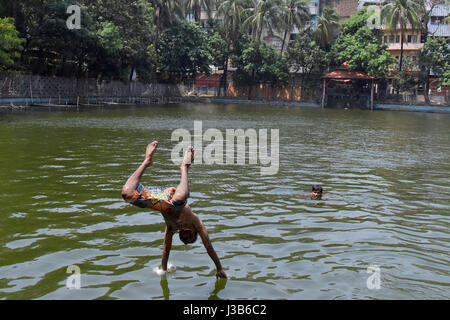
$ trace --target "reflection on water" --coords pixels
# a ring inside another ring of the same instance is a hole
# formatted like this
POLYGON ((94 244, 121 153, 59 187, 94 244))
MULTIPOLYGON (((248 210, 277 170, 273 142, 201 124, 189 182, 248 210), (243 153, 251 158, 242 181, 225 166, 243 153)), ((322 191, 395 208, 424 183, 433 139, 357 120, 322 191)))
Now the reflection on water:
POLYGON ((121 109, 55 113, 33 112, 20 115, 0 115, 0 298, 7 299, 319 299, 433 299, 450 297, 449 281, 450 143, 450 119, 449 115, 235 105, 171 105, 121 109), (121 186, 142 160, 146 144, 156 138, 160 143, 154 165, 142 178, 145 185, 176 186, 179 180, 179 168, 169 160, 171 150, 177 142, 171 142, 171 132, 178 127, 193 131, 194 120, 203 120, 203 129, 280 129, 280 169, 276 176, 260 176, 260 165, 192 165, 190 178, 191 192, 190 205, 204 222, 229 279, 216 281, 214 265, 199 241, 187 247, 175 237, 170 260, 177 270, 161 276, 152 271, 160 265, 164 222, 158 213, 133 207, 123 202, 120 195, 121 186), (372 291, 366 287, 367 268, 372 265, 381 266, 381 289, 372 291), (81 290, 70 290, 65 287, 70 264, 81 268, 81 290), (313 184, 321 184, 331 199, 322 201, 310 200, 306 195, 313 184))

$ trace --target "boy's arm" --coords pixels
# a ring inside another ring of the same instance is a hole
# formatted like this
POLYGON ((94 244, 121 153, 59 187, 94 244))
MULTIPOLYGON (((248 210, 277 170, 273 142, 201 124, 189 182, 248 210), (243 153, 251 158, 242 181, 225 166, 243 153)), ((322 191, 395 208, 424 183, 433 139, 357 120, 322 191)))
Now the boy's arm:
POLYGON ((166 226, 164 237, 163 251, 162 256, 162 260, 161 267, 163 271, 166 271, 167 269, 167 264, 171 248, 172 245, 173 231, 166 226))
POLYGON ((227 278, 227 276, 223 269, 219 259, 212 245, 205 227, 203 223, 198 219, 196 226, 197 231, 201 238, 207 252, 215 264, 217 270, 216 277, 223 278, 227 278))

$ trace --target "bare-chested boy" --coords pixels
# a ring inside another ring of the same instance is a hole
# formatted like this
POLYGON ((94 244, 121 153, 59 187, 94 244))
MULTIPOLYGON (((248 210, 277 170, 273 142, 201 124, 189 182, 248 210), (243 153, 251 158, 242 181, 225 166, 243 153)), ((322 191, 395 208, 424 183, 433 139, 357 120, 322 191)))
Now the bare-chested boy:
POLYGON ((205 227, 203 223, 187 204, 187 200, 189 196, 188 177, 188 169, 194 158, 194 151, 193 147, 189 147, 185 154, 183 161, 180 167, 181 175, 180 184, 175 188, 171 187, 167 188, 145 188, 140 182, 142 175, 147 168, 153 165, 153 156, 158 146, 158 142, 154 141, 147 146, 145 159, 136 171, 132 174, 123 187, 122 192, 122 196, 125 201, 142 208, 150 208, 161 212, 166 223, 161 267, 165 272, 167 269, 167 264, 172 244, 172 240, 174 233, 179 232, 179 236, 181 241, 186 244, 195 242, 199 234, 207 252, 215 264, 217 269, 216 277, 227 278, 219 259, 212 245, 205 227))

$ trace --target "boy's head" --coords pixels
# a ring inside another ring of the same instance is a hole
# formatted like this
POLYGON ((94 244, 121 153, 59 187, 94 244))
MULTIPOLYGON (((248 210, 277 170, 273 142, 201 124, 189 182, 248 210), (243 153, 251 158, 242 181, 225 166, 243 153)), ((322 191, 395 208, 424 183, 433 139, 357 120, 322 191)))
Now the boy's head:
POLYGON ((321 186, 319 185, 314 185, 312 186, 311 199, 320 200, 322 196, 323 190, 321 186))
POLYGON ((189 229, 183 229, 179 230, 179 237, 181 241, 185 244, 188 244, 193 243, 197 240, 197 236, 198 236, 197 232, 189 229))

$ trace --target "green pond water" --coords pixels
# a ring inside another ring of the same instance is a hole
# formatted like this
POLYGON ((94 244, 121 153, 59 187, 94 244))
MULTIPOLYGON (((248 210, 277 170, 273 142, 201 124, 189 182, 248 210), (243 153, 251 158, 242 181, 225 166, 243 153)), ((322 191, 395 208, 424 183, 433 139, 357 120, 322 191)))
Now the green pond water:
POLYGON ((450 115, 440 114, 383 112, 247 105, 181 104, 162 106, 146 106, 59 112, 28 111, 23 113, 0 115, 0 299, 446 299, 450 297, 449 237, 450 206, 450 115), (152 168, 143 176, 142 184, 150 186, 176 186, 179 181, 179 168, 171 160, 171 152, 178 142, 170 140, 173 130, 183 128, 194 134, 194 121, 202 121, 203 130, 214 127, 225 134, 227 129, 279 129, 279 169, 275 175, 261 175, 262 164, 193 164, 190 170, 190 205, 203 221, 228 276, 228 281, 216 281, 214 265, 200 241, 186 247, 176 235, 169 261, 177 270, 165 275, 158 274, 163 241, 164 221, 158 212, 131 206, 123 201, 120 194, 123 183, 142 161, 147 143, 158 139, 159 146, 152 168), (80 267, 80 289, 67 289, 66 284, 71 264, 80 267), (321 183, 329 200, 311 200, 306 196, 312 185, 321 183), (378 275, 379 289, 368 284, 378 275), (377 266, 379 273, 368 273, 368 268, 377 266))

